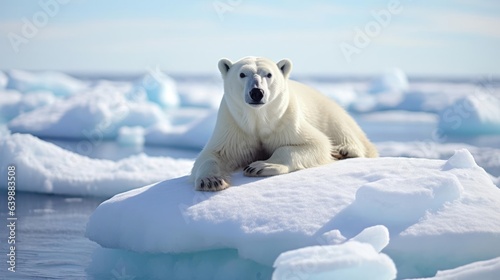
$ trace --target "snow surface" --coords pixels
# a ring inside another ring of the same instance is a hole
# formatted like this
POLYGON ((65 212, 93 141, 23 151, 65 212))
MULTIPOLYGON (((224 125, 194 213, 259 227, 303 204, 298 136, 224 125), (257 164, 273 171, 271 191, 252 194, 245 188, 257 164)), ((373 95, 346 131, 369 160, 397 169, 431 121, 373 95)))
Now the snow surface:
MULTIPOLYGON (((109 197, 115 194, 155 182, 188 174, 193 164, 192 160, 175 159, 164 157, 149 157, 144 154, 140 154, 118 161, 94 159, 71 152, 30 135, 22 134, 10 134, 4 131, 0 136, 0 171, 6 174, 8 165, 15 165, 19 173, 16 183, 16 189, 20 191, 28 191, 42 193, 70 195, 98 196, 109 197)), ((82 142, 82 146, 91 145, 91 142, 82 142)))
MULTIPOLYGON (((306 256, 312 251, 321 260, 330 261, 333 272, 322 266, 306 275, 320 277, 324 273, 337 273, 344 268, 351 275, 362 275, 364 269, 381 269, 383 275, 393 275, 388 260, 374 253, 384 247, 384 234, 370 232, 346 242, 371 226, 384 225, 389 231, 390 241, 383 251, 396 265, 399 278, 433 276, 437 271, 497 257, 500 253, 500 192, 483 169, 478 167, 467 150, 459 150, 447 161, 439 160, 396 158, 350 159, 285 175, 266 178, 247 178, 238 173, 233 176, 233 186, 224 192, 212 193, 195 192, 187 177, 172 179, 117 195, 101 204, 90 218, 85 235, 105 248, 128 250, 142 254, 167 254, 175 260, 179 254, 218 250, 237 250, 238 254, 232 257, 246 259, 266 267, 272 266, 279 255, 288 251, 299 250, 283 256, 294 256, 301 259, 298 265, 310 263, 306 256), (321 250, 314 247, 319 245, 328 246, 341 246, 321 250), (356 260, 358 266, 346 261, 349 257, 356 260), (339 252, 346 258, 331 259, 339 252), (369 248, 361 243, 370 243, 369 248)), ((275 266, 285 269, 292 267, 294 262, 276 261, 275 266)), ((206 259, 199 255, 201 263, 206 259)))

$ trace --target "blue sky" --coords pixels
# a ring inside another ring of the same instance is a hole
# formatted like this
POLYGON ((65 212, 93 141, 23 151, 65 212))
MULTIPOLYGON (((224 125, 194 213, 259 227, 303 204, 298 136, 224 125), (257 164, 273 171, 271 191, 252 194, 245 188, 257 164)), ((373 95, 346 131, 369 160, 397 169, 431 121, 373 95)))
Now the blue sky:
POLYGON ((268 57, 275 60, 287 57, 294 62, 294 72, 303 75, 367 75, 380 73, 389 68, 399 67, 410 75, 427 76, 478 76, 489 75, 500 76, 500 2, 495 0, 415 1, 404 0, 364 1, 260 1, 238 0, 206 1, 146 1, 48 0, 0 0, 0 69, 56 70, 86 72, 143 72, 151 68, 159 67, 168 73, 216 73, 218 61, 222 56, 234 60, 251 55, 268 57))

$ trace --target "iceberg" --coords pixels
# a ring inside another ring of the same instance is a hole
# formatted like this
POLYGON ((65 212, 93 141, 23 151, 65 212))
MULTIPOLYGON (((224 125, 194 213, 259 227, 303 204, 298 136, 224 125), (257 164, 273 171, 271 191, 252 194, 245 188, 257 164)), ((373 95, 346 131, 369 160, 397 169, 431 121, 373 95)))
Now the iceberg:
POLYGON ((486 81, 482 87, 472 83, 454 81, 436 82, 413 81, 409 83, 404 72, 396 69, 394 73, 389 72, 377 78, 365 87, 357 86, 357 98, 350 103, 346 107, 355 112, 373 112, 391 110, 401 110, 415 112, 425 112, 438 114, 453 105, 453 103, 460 99, 470 97, 471 93, 486 91, 492 92, 498 89, 498 85, 493 81, 486 81))
POLYGON ((133 89, 133 94, 139 94, 142 92, 144 92, 150 102, 152 102, 163 108, 174 108, 180 106, 180 99, 177 91, 177 87, 175 81, 170 77, 158 69, 155 69, 142 77, 140 80, 135 83, 135 87, 133 89))
POLYGON ((5 89, 5 86, 6 88, 8 82, 8 78, 4 72, 2 71, 0 71, 0 89, 5 89))
POLYGON ((389 243, 389 231, 383 226, 375 226, 366 229, 356 236, 344 243, 337 245, 314 246, 302 248, 280 254, 274 263, 275 270, 272 278, 273 280, 298 279, 322 279, 326 280, 335 279, 361 279, 390 280, 396 278, 396 268, 393 262, 387 255, 379 252, 389 243))
POLYGON ((17 116, 23 113, 32 111, 38 108, 46 106, 51 104, 55 102, 56 98, 51 92, 44 91, 40 91, 32 92, 28 94, 22 94, 15 90, 0 90, 0 122, 6 122, 11 120, 17 116))
POLYGON ((165 124, 161 124, 153 126, 147 129, 144 136, 146 144, 163 145, 174 147, 193 149, 202 149, 208 141, 215 127, 217 116, 217 111, 209 110, 211 111, 200 113, 195 113, 199 116, 193 118, 186 124, 173 126, 165 124))
POLYGON ((352 100, 347 107, 351 110, 357 112, 369 112, 394 109, 399 109, 399 105, 403 102, 405 95, 409 88, 409 83, 406 74, 400 69, 397 68, 388 70, 382 75, 373 80, 364 88, 359 90, 358 94, 358 98, 352 100))
MULTIPOLYGON (((232 255, 223 266, 236 261, 247 269, 257 269, 247 275, 261 275, 274 265, 276 270, 311 264, 318 268, 306 275, 310 276, 337 275, 329 268, 346 269, 348 275, 366 275, 362 270, 383 271, 389 280, 395 275, 390 264, 394 261, 398 278, 434 276, 438 270, 444 270, 500 256, 500 191, 482 168, 477 166, 467 150, 458 151, 448 160, 397 158, 351 159, 284 175, 262 178, 248 178, 239 173, 232 175, 233 187, 221 192, 213 193, 196 192, 186 176, 164 181, 119 194, 101 204, 91 216, 87 225, 86 236, 106 249, 95 256, 94 263, 101 262, 104 255, 109 254, 127 259, 132 255, 140 259, 168 258, 176 264, 184 257, 197 258, 197 264, 212 263, 213 254, 232 255), (339 258, 331 258, 339 254, 351 258, 358 266, 339 258)), ((134 271, 136 277, 147 277, 145 269, 134 271)), ((98 271, 112 271, 113 267, 102 268, 98 271)), ((214 275, 203 275, 208 279, 214 275)))
POLYGON ((45 106, 20 115, 9 122, 8 127, 12 132, 27 133, 42 137, 52 137, 99 140, 113 138, 117 138, 120 126, 138 126, 147 127, 155 124, 169 122, 160 107, 153 103, 139 100, 129 100, 122 92, 114 90, 115 88, 98 87, 86 93, 78 94, 66 99, 58 100, 49 106, 45 106))
POLYGON ((217 77, 210 77, 207 82, 206 80, 201 82, 198 78, 195 80, 188 79, 182 82, 178 82, 177 87, 182 108, 183 107, 208 108, 213 109, 217 109, 219 106, 224 92, 221 79, 218 75, 217 77))
POLYGON ((472 280, 476 279, 487 280, 492 280, 497 279, 500 274, 500 257, 498 257, 493 259, 471 263, 457 268, 437 272, 436 276, 430 278, 420 279, 423 280, 472 280))
POLYGON ((360 279, 391 280, 396 278, 396 269, 393 262, 387 255, 378 253, 368 244, 352 241, 339 245, 320 246, 307 247, 284 253, 277 258, 274 265, 275 269, 272 279, 275 280, 298 279, 314 279, 318 280, 322 279, 326 280, 335 279, 360 279))
POLYGON ((387 70, 384 74, 377 78, 372 81, 370 89, 370 93, 379 93, 387 91, 396 92, 402 92, 408 90, 409 86, 408 79, 406 75, 402 70, 398 68, 387 70))
POLYGON ((139 154, 117 161, 94 159, 71 152, 27 134, 11 134, 6 132, 0 134, 0 171, 6 174, 8 166, 14 165, 21 175, 16 178, 16 189, 20 191, 65 195, 109 197, 118 193, 137 188, 144 185, 188 174, 193 164, 193 160, 167 158, 169 157, 151 157, 144 154, 139 154))
POLYGON ((308 85, 317 90, 331 99, 335 101, 344 108, 348 108, 350 104, 354 102, 359 99, 358 93, 357 92, 352 85, 348 84, 339 84, 328 82, 321 82, 310 79, 299 79, 298 81, 308 85))
POLYGON ((80 92, 88 87, 88 84, 82 81, 60 72, 49 71, 41 72, 30 72, 19 70, 11 70, 7 73, 9 77, 7 85, 7 89, 14 89, 24 93, 35 91, 48 91, 57 96, 66 97, 80 92))
POLYGON ((438 126, 444 134, 455 135, 500 134, 500 98, 497 97, 491 94, 477 92, 473 95, 470 95, 457 100, 441 112, 438 126))

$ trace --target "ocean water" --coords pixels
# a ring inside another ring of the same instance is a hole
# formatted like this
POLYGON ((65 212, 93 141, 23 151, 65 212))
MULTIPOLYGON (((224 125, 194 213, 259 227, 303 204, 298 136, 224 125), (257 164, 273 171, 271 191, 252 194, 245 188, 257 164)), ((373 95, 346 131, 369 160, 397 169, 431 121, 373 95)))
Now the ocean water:
POLYGON ((89 216, 104 199, 100 198, 90 198, 70 197, 20 192, 16 193, 16 220, 15 237, 16 254, 15 272, 8 271, 7 255, 10 245, 6 242, 9 235, 7 225, 8 210, 6 205, 7 195, 4 191, 0 196, 1 205, 0 214, 3 225, 0 232, 1 240, 0 246, 3 258, 0 270, 1 279, 90 279, 85 270, 90 262, 92 253, 99 246, 84 237, 85 228, 89 216))

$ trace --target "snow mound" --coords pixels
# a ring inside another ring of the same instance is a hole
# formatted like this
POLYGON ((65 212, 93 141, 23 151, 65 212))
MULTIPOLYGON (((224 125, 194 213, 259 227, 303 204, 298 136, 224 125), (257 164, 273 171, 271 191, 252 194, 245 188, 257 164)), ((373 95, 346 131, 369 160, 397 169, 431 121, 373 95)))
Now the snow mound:
POLYGON ((175 81, 170 77, 158 69, 150 72, 144 76, 137 82, 135 83, 134 92, 144 92, 146 95, 148 100, 159 105, 160 107, 165 108, 174 108, 180 106, 180 99, 177 91, 177 87, 175 81))
POLYGON ((466 96, 457 100, 451 105, 443 109, 440 115, 440 118, 438 126, 444 134, 457 135, 497 134, 500 134, 500 98, 484 93, 475 93, 477 94, 466 96))
POLYGON ((462 168, 472 168, 477 167, 477 165, 473 157, 470 152, 466 149, 459 149, 461 150, 456 150, 454 155, 447 161, 444 167, 445 169, 462 168))
POLYGON ((443 206, 445 202, 452 201, 460 198, 463 188, 459 180, 453 175, 445 174, 431 178, 415 175, 411 178, 390 178, 382 179, 362 185, 356 193, 356 198, 353 205, 361 216, 380 223, 392 223, 405 222, 412 219, 416 220, 424 215, 426 211, 432 209, 436 210, 443 206))
POLYGON ((75 95, 65 100, 59 100, 52 104, 18 116, 8 123, 8 127, 12 132, 29 133, 37 136, 46 137, 56 137, 80 139, 91 139, 98 142, 104 138, 115 138, 118 134, 119 128, 123 126, 140 126, 147 127, 157 123, 166 122, 166 118, 159 107, 153 103, 147 102, 129 100, 122 92, 112 90, 110 91, 97 88, 87 93, 75 95))
MULTIPOLYGON (((247 178, 238 173, 232 176, 233 187, 221 192, 213 193, 195 192, 187 176, 165 181, 117 195, 101 204, 90 217, 85 236, 105 247, 132 251, 142 254, 173 254, 220 250, 237 250, 239 257, 270 267, 281 253, 306 247, 340 245, 346 240, 358 235, 352 242, 369 242, 373 253, 384 247, 387 241, 381 228, 362 231, 372 226, 383 225, 389 231, 391 239, 384 251, 398 267, 398 277, 419 277, 435 275, 436 271, 495 257, 500 255, 500 191, 482 168, 451 169, 445 170, 446 161, 440 160, 397 158, 378 158, 374 159, 351 159, 275 177, 261 178, 247 178), (379 217, 374 211, 396 218, 379 217), (409 215, 403 215, 398 211, 404 211, 409 215), (408 204, 407 210, 402 204, 408 204)), ((358 244, 334 249, 359 257, 358 244)), ((298 256, 306 256, 299 251, 298 256)))
POLYGON ((52 71, 34 73, 20 70, 12 70, 8 72, 9 78, 7 86, 8 89, 14 89, 24 93, 35 91, 49 91, 58 96, 69 96, 84 90, 87 86, 87 84, 66 74, 59 72, 50 72, 52 71))
POLYGON ((371 93, 378 93, 387 91, 398 92, 404 91, 408 90, 409 86, 408 79, 406 75, 402 70, 398 68, 393 68, 395 69, 388 70, 381 76, 377 78, 372 82, 370 90, 371 93))
POLYGON ((109 197, 115 194, 158 181, 188 174, 192 165, 193 161, 160 157, 149 157, 143 154, 133 156, 116 162, 108 160, 92 159, 63 149, 53 144, 41 140, 31 135, 17 134, 5 134, 0 137, 0 171, 6 174, 8 165, 15 165, 20 174, 16 179, 16 189, 20 191, 68 195, 98 196, 109 197))
POLYGON ((327 280, 332 279, 394 279, 396 276, 396 268, 392 260, 386 254, 380 254, 380 251, 389 243, 389 231, 383 226, 375 226, 366 229, 356 236, 343 244, 337 245, 315 246, 307 247, 283 253, 275 260, 274 264, 275 270, 273 275, 273 279, 323 279, 327 280))

